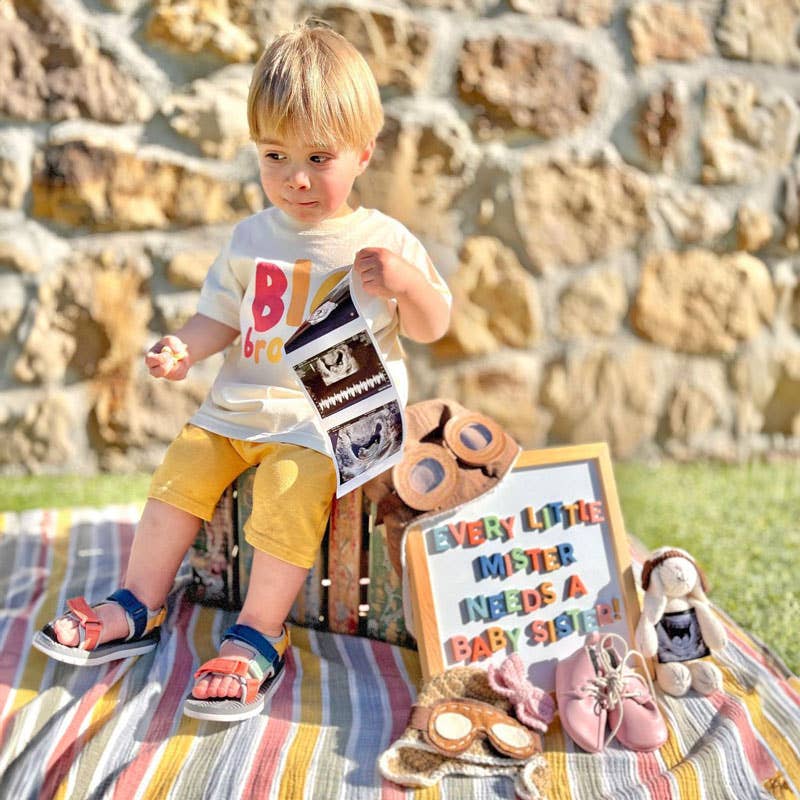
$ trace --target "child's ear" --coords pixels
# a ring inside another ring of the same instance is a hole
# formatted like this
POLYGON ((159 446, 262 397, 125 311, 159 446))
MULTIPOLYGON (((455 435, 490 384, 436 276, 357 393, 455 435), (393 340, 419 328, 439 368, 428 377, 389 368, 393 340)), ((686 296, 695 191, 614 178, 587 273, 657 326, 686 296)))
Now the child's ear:
POLYGON ((358 162, 359 172, 363 173, 366 169, 371 159, 375 148, 376 141, 373 137, 361 151, 358 162))

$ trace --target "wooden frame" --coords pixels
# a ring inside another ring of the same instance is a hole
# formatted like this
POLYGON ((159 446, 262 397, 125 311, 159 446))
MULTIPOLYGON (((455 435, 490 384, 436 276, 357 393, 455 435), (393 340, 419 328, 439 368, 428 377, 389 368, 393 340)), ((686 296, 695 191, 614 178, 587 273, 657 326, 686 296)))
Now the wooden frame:
POLYGON ((519 651, 535 684, 548 691, 554 690, 555 663, 581 646, 589 630, 618 633, 632 645, 640 606, 632 574, 630 555, 607 445, 602 443, 521 452, 512 470, 493 491, 452 511, 425 519, 407 533, 405 544, 406 565, 410 584, 415 631, 424 679, 457 665, 499 663, 512 651, 519 651))

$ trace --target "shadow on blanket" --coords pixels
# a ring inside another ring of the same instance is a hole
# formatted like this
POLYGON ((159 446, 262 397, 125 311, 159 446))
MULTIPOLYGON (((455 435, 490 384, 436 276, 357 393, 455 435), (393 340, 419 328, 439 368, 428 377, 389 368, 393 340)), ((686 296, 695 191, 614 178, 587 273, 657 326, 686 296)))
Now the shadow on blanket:
MULTIPOLYGON (((92 599, 103 598, 119 584, 140 509, 134 506, 118 507, 0 514, 0 643, 0 797, 5 798, 219 798, 426 798, 491 798, 514 797, 509 778, 449 778, 431 789, 406 790, 382 780, 375 767, 380 754, 403 733, 420 678, 417 653, 380 642, 294 627, 286 677, 266 713, 240 724, 203 723, 183 717, 180 710, 198 664, 214 654, 219 634, 235 615, 189 604, 180 588, 173 594, 161 644, 154 654, 83 670, 52 662, 29 647, 32 634, 62 608, 66 597, 83 594, 92 599)), ((661 698, 671 737, 657 754, 634 754, 614 744, 601 756, 584 754, 563 736, 557 719, 544 738, 553 798, 787 798, 796 796, 800 781, 800 697, 796 680, 786 674, 743 632, 726 619, 731 642, 721 657, 726 689, 709 697, 661 698)))

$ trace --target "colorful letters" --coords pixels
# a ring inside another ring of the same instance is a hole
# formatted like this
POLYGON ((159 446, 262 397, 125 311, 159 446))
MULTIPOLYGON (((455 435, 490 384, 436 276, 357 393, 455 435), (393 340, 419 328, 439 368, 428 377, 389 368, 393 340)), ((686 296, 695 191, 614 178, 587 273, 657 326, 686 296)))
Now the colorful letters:
POLYGON ((459 548, 478 551, 470 561, 475 584, 484 588, 483 592, 462 598, 458 603, 463 624, 490 623, 477 634, 451 636, 445 644, 450 663, 473 663, 489 658, 499 651, 516 652, 524 642, 527 647, 546 646, 573 635, 582 636, 621 620, 619 599, 615 597, 608 602, 599 602, 580 574, 567 568, 578 563, 582 535, 598 535, 588 527, 607 521, 603 501, 578 499, 572 502, 553 501, 536 508, 530 505, 519 512, 519 526, 515 516, 486 515, 476 519, 464 519, 437 526, 427 532, 428 550, 435 568, 437 555, 459 548), (516 574, 548 576, 548 580, 505 588, 502 583, 516 574), (568 541, 552 542, 552 533, 537 546, 538 536, 560 525, 568 541), (512 628, 491 624, 503 618, 518 620, 519 624, 512 628), (559 608, 559 603, 574 603, 582 598, 592 606, 559 608), (552 618, 538 616, 552 607, 552 618), (501 546, 513 539, 514 546, 501 546), (579 530, 579 526, 587 528, 587 534, 579 530))

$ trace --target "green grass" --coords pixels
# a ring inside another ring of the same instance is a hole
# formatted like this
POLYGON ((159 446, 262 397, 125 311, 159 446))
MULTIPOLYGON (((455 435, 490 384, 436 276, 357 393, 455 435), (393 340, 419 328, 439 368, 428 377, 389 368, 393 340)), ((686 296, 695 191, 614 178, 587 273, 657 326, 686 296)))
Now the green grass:
POLYGON ((756 463, 740 466, 712 464, 663 464, 653 468, 638 464, 617 464, 615 474, 627 530, 651 548, 666 545, 681 547, 692 554, 705 571, 711 585, 710 598, 742 626, 766 642, 796 674, 800 673, 800 639, 796 630, 800 612, 800 462, 781 462, 772 464, 756 463))
MULTIPOLYGON (((652 549, 665 544, 687 549, 705 570, 711 584, 711 598, 739 623, 771 646, 796 674, 800 673, 800 638, 797 633, 800 604, 800 461, 738 466, 703 464, 648 466, 622 462, 614 467, 627 530, 652 549)), ((149 475, 103 475, 94 477, 7 477, 0 481, 0 511, 133 502, 145 499, 149 475)))
POLYGON ((105 505, 144 501, 146 497, 151 475, 142 474, 124 475, 105 474, 94 476, 62 476, 4 477, 0 480, 0 511, 19 511, 27 509, 74 507, 81 506, 100 507, 105 505))

